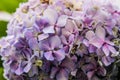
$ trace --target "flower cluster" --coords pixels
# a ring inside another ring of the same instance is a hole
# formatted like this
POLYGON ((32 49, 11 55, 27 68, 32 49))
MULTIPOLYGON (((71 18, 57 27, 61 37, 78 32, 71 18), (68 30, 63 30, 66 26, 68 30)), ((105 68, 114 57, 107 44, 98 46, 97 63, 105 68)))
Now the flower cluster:
POLYGON ((100 80, 108 80, 105 78, 110 77, 108 67, 112 65, 117 60, 118 60, 120 48, 120 15, 119 8, 113 5, 109 2, 102 2, 94 0, 56 0, 29 0, 28 2, 20 5, 13 17, 9 22, 7 32, 7 36, 2 38, 0 41, 0 54, 2 57, 4 69, 4 75, 7 80, 100 80))

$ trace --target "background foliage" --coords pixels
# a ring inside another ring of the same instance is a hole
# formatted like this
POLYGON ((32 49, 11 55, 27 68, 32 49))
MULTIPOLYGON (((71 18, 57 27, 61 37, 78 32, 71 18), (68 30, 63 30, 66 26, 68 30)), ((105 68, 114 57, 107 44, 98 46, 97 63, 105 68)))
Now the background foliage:
MULTIPOLYGON (((27 1, 28 0, 0 0, 0 12, 8 12, 10 14, 14 13, 16 10, 17 7, 18 9, 19 3, 27 1)), ((7 28, 7 23, 9 22, 4 21, 0 21, 0 37, 6 36, 6 28, 7 30, 6 26, 7 28)), ((0 80, 5 80, 3 77, 3 72, 2 61, 0 61, 0 80)), ((0 16, 1 16, 1 15, 0 14, 0 16)))

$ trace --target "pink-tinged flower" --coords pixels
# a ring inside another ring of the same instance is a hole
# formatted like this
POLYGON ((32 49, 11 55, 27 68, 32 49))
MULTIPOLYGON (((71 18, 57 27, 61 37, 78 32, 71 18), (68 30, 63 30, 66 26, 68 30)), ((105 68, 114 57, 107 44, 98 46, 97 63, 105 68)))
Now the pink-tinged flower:
POLYGON ((68 19, 66 24, 64 28, 62 29, 62 33, 65 37, 74 36, 75 37, 78 33, 78 29, 75 24, 74 20, 72 20, 68 19))
POLYGON ((90 44, 91 44, 98 48, 98 49, 101 48, 102 48, 102 49, 106 56, 109 56, 110 54, 110 52, 116 56, 117 54, 118 56, 118 53, 114 47, 113 48, 114 44, 115 43, 113 43, 108 40, 107 41, 105 29, 103 27, 99 26, 98 26, 95 31, 96 32, 92 31, 88 31, 86 34, 86 38, 88 39, 89 43, 90 44))

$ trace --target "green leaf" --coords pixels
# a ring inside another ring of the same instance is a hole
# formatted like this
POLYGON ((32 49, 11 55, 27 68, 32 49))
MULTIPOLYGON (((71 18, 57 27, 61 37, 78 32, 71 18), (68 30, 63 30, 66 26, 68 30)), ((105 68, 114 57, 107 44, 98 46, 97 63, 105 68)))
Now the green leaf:
POLYGON ((24 2, 28 0, 0 0, 0 11, 6 11, 10 13, 16 12, 15 11, 17 7, 18 7, 20 2, 24 2))
POLYGON ((3 76, 3 68, 0 68, 0 80, 5 80, 3 76))
POLYGON ((9 22, 0 21, 0 37, 5 36, 6 36, 7 23, 9 22))

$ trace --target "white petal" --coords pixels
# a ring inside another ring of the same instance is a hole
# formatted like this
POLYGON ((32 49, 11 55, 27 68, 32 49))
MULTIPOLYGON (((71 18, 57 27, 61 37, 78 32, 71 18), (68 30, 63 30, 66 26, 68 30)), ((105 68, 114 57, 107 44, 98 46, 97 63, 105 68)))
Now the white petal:
POLYGON ((85 37, 89 40, 93 38, 95 35, 96 34, 92 31, 89 31, 87 32, 85 37))
POLYGON ((56 25, 60 27, 64 27, 67 21, 68 17, 69 16, 63 15, 61 15, 58 19, 58 21, 56 25))
POLYGON ((49 37, 49 35, 47 34, 40 34, 38 37, 39 42, 40 41, 49 37))
POLYGON ((54 26, 48 26, 50 27, 45 27, 43 30, 44 33, 55 33, 54 26))
POLYGON ((43 16, 47 18, 52 26, 53 25, 56 23, 58 16, 57 11, 56 11, 53 9, 48 8, 48 9, 45 10, 43 14, 43 16))

